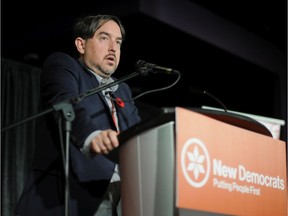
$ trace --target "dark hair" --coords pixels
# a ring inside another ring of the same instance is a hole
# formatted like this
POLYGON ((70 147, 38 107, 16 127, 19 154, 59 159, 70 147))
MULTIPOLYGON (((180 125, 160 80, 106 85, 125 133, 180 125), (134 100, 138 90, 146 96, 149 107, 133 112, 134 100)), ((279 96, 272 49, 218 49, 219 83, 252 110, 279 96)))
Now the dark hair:
POLYGON ((78 38, 76 37, 82 37, 80 38, 87 39, 92 38, 97 30, 105 23, 110 20, 112 20, 116 22, 119 25, 122 36, 122 40, 124 40, 126 32, 119 18, 115 16, 111 15, 97 15, 95 16, 88 16, 81 18, 79 18, 75 21, 73 30, 74 32, 74 39, 78 38))

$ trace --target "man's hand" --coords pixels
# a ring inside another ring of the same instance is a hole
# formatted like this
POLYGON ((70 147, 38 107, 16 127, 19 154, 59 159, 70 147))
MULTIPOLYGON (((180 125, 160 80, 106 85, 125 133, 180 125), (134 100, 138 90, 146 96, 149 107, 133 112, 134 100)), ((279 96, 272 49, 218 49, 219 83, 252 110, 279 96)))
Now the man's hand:
POLYGON ((119 142, 117 137, 119 133, 113 130, 109 129, 103 131, 98 135, 92 139, 90 147, 91 152, 93 152, 97 154, 107 154, 115 148, 119 146, 119 142))

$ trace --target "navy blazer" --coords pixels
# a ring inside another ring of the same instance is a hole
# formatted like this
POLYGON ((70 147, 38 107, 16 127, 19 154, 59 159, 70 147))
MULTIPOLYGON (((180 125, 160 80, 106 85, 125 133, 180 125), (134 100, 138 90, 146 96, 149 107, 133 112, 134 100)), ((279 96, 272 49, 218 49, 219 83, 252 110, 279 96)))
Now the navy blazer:
MULTIPOLYGON (((97 130, 116 129, 110 114, 110 110, 103 95, 100 91, 99 93, 91 95, 82 99, 78 102, 73 104, 72 108, 75 113, 75 118, 72 122, 69 151, 70 150, 69 178, 70 192, 70 216, 85 216, 93 215, 97 208, 114 172, 115 163, 100 155, 95 156, 93 159, 87 159, 80 150, 84 142, 88 135, 97 130)), ((60 139, 65 144, 65 130, 60 136, 58 124, 63 125, 64 119, 59 117, 63 113, 55 111, 43 117, 38 120, 36 144, 33 164, 33 168, 29 176, 23 192, 20 198, 16 209, 16 213, 25 216, 63 215, 65 182, 63 171, 64 167, 60 139)), ((56 108, 62 102, 80 95, 98 87, 99 84, 94 74, 85 68, 78 60, 73 58, 66 54, 58 52, 53 54, 48 57, 43 66, 41 77, 41 105, 44 110, 52 107, 56 108)), ((140 121, 137 108, 132 100, 131 90, 126 83, 120 83, 118 89, 114 92, 114 96, 122 99, 126 103, 124 107, 116 106, 120 130, 123 131, 127 129, 140 121)))

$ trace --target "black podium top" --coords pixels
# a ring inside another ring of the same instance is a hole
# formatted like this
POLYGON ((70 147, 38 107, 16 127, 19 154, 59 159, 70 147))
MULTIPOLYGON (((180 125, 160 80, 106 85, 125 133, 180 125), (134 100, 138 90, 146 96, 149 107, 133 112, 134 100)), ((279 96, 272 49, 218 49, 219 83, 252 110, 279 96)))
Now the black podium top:
POLYGON ((222 111, 212 110, 200 109, 198 108, 194 108, 189 110, 196 112, 197 112, 215 119, 238 127, 264 135, 271 137, 273 137, 271 133, 266 126, 265 126, 259 122, 249 117, 243 115, 222 111))

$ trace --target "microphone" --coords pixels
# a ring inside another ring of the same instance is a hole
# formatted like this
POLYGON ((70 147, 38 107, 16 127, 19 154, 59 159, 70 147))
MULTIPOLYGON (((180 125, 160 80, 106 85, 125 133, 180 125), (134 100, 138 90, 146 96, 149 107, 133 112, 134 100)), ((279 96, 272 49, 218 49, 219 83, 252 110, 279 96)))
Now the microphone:
POLYGON ((142 60, 138 60, 136 64, 136 67, 137 69, 140 73, 145 75, 150 72, 154 73, 158 73, 171 74, 179 74, 179 72, 178 71, 171 68, 169 68, 161 66, 155 65, 157 64, 148 63, 142 60))
POLYGON ((223 108, 225 112, 229 112, 228 111, 226 107, 222 101, 218 98, 213 95, 206 90, 202 90, 193 88, 189 88, 189 92, 195 94, 206 95, 218 102, 222 108, 223 108))

